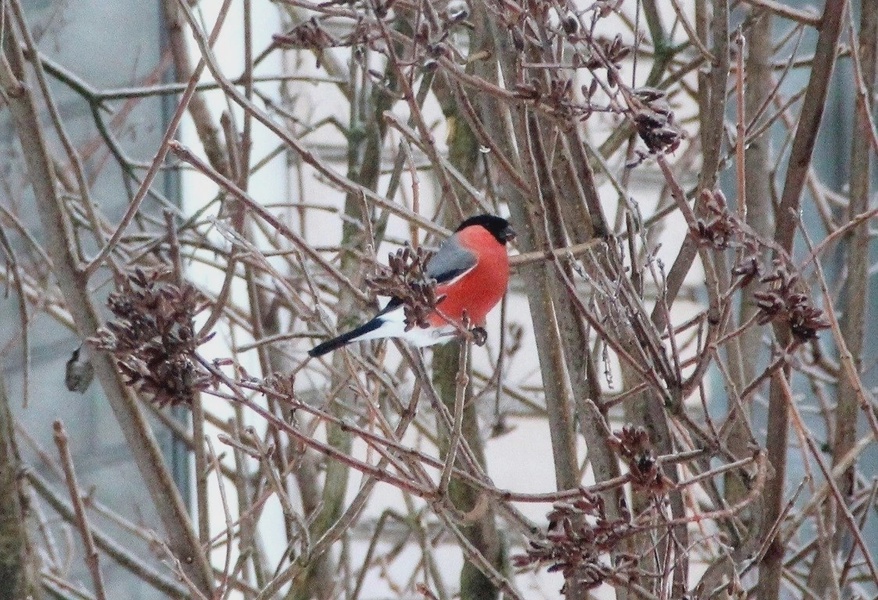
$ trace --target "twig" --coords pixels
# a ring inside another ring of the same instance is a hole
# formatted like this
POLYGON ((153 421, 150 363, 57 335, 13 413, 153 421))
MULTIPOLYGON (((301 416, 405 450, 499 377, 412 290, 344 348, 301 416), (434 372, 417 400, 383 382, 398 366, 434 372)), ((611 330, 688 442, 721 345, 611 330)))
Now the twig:
POLYGON ((95 545, 92 533, 85 511, 85 507, 80 495, 72 458, 69 448, 67 434, 63 424, 60 420, 56 420, 53 425, 55 442, 59 452, 59 456, 64 472, 69 494, 74 506, 77 527, 80 532, 85 550, 85 562, 91 575, 97 600, 106 600, 106 593, 100 567, 98 550, 95 545))
POLYGON ((270 224, 279 233, 283 235, 299 247, 303 253, 316 262, 328 273, 332 275, 338 282, 346 286, 360 301, 365 303, 370 299, 368 295, 357 287, 353 283, 300 236, 242 190, 233 182, 206 164, 187 148, 178 142, 172 140, 168 147, 183 160, 193 165, 227 191, 232 194, 250 210, 270 224))
POLYGON ((798 219, 802 191, 811 163, 811 158, 825 107, 826 98, 830 88, 829 81, 836 59, 836 47, 844 21, 844 16, 847 9, 848 0, 839 0, 825 4, 812 69, 793 141, 782 194, 777 212, 777 226, 775 239, 784 250, 791 252, 798 219))
MULTIPOLYGON (((205 62, 202 58, 193 71, 185 91, 181 96, 176 110, 170 119, 164 135, 149 169, 143 179, 137 192, 130 202, 126 211, 112 235, 103 245, 97 255, 82 270, 83 276, 87 279, 97 270, 122 237, 126 228, 137 213, 155 178, 159 173, 170 148, 170 144, 176 135, 179 126, 186 112, 189 102, 195 93, 198 81, 205 66, 205 62)), ((210 35, 210 44, 214 42, 218 36, 228 11, 231 0, 224 0, 224 4, 219 11, 217 20, 210 35)))
MULTIPOLYGON (((439 484, 439 492, 445 496, 448 492, 448 487, 451 480, 453 467, 457 457, 458 446, 463 432, 463 419, 467 388, 469 381, 469 377, 467 373, 470 341, 467 340, 459 344, 460 348, 457 371, 455 382, 456 384, 454 401, 453 424, 448 442, 447 453, 439 484)), ((463 327, 467 327, 466 322, 463 327)))
POLYGON ((569 256, 577 256, 585 253, 605 243, 605 239, 595 238, 585 242, 564 247, 554 248, 543 251, 532 251, 514 255, 509 258, 509 264, 512 269, 517 269, 523 266, 544 261, 550 261, 554 258, 565 258, 569 256))
MULTIPOLYGON (((136 577, 168 597, 183 600, 188 597, 187 592, 180 587, 178 583, 156 571, 145 562, 142 556, 138 556, 114 540, 100 529, 92 525, 89 529, 97 547, 116 563, 132 573, 136 577)), ((25 475, 36 494, 50 505, 52 509, 68 522, 75 523, 77 518, 75 509, 61 498, 40 475, 33 470, 26 470, 25 475)))
POLYGON ((822 21, 820 16, 812 12, 803 10, 798 10, 786 4, 773 0, 742 0, 747 4, 767 9, 773 13, 786 19, 792 20, 801 24, 816 28, 820 26, 822 21))
MULTIPOLYGON (((823 113, 831 75, 836 58, 836 48, 847 8, 846 0, 825 4, 811 73, 794 137, 781 199, 778 207, 775 240, 783 251, 791 254, 799 217, 799 209, 802 192, 810 167, 812 154, 823 113)), ((776 470, 775 478, 767 488, 765 519, 775 524, 781 517, 786 471, 786 446, 789 424, 788 408, 782 391, 787 372, 778 372, 772 379, 769 397, 768 427, 772 434, 767 441, 769 457, 776 470)), ((758 590, 766 599, 777 598, 781 584, 783 549, 776 539, 761 560, 758 590)), ((779 335, 780 344, 785 346, 789 336, 779 335)))
POLYGON ((843 519, 860 550, 868 568, 871 581, 878 581, 878 569, 872 556, 870 547, 863 538, 862 533, 846 502, 846 498, 841 492, 832 476, 831 470, 824 460, 822 451, 807 430, 805 424, 795 400, 791 389, 787 380, 782 376, 777 379, 783 392, 795 425, 799 431, 803 432, 804 438, 810 453, 819 466, 822 473, 826 480, 829 490, 835 501, 836 510, 842 515, 843 519))
POLYGON ((426 230, 445 235, 449 233, 431 221, 394 202, 388 201, 371 190, 341 175, 320 160, 297 139, 291 136, 288 131, 280 126, 266 113, 237 90, 233 83, 220 71, 214 54, 207 39, 201 30, 189 5, 183 2, 181 4, 207 67, 229 99, 238 104, 269 130, 276 135, 298 153, 302 160, 315 168, 319 173, 346 190, 362 194, 372 203, 406 219, 417 223, 426 230))

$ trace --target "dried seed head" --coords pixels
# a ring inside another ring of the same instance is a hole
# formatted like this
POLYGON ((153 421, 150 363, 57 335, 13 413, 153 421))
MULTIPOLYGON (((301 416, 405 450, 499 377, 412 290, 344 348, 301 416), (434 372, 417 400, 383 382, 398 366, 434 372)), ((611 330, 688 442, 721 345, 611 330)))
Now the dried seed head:
POLYGON ((764 289, 754 293, 754 298, 759 311, 757 320, 760 325, 776 322, 788 324, 791 333, 797 343, 803 343, 816 337, 819 330, 828 328, 829 324, 823 317, 823 312, 813 304, 804 286, 797 275, 789 273, 787 269, 777 263, 774 271, 762 277, 760 281, 769 285, 764 289))
MULTIPOLYGON (((611 520, 607 518, 604 502, 600 496, 583 491, 582 496, 570 502, 557 502, 548 516, 549 525, 544 538, 530 541, 525 554, 513 557, 513 564, 517 567, 525 567, 537 564, 548 564, 548 572, 562 572, 566 580, 575 576, 584 589, 592 589, 602 584, 609 573, 608 566, 601 558, 619 549, 622 541, 635 531, 629 521, 621 519, 611 520)), ((612 569, 619 574, 618 569, 612 569)))
POLYGON ((635 427, 627 424, 621 431, 608 440, 609 444, 619 455, 628 467, 632 485, 635 490, 643 490, 655 495, 663 495, 673 488, 673 483, 665 476, 656 457, 647 432, 643 427, 635 427))
POLYGON ((741 232, 737 222, 728 211, 724 195, 718 190, 704 190, 701 195, 701 205, 707 214, 704 218, 698 219, 690 229, 693 235, 703 244, 709 245, 718 250, 724 250, 737 241, 741 236, 741 232))
POLYGON ((435 281, 426 276, 426 266, 433 253, 421 247, 415 250, 407 243, 404 247, 389 255, 387 267, 380 268, 379 272, 367 279, 366 284, 375 294, 396 298, 402 302, 407 330, 417 327, 425 328, 429 326, 428 317, 433 312, 441 298, 437 298, 435 281))
POLYGON ((187 283, 179 286, 169 280, 167 271, 158 270, 148 271, 138 268, 119 282, 119 289, 109 295, 108 306, 116 318, 106 324, 90 342, 96 348, 111 352, 117 360, 118 367, 126 378, 128 385, 149 396, 159 405, 189 403, 194 393, 207 387, 209 377, 197 365, 194 356, 196 348, 208 339, 195 339, 194 316, 206 307, 206 301, 197 289, 187 283))

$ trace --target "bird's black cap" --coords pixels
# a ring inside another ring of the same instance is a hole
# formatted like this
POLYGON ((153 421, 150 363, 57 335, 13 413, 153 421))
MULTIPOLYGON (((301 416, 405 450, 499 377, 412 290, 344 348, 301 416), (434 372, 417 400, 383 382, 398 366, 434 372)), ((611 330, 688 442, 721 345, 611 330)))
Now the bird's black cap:
POLYGON ((470 226, 477 225, 484 227, 498 242, 505 245, 507 241, 514 239, 516 235, 514 231, 507 220, 498 216, 487 214, 481 214, 467 219, 462 222, 455 231, 460 231, 465 228, 470 226))

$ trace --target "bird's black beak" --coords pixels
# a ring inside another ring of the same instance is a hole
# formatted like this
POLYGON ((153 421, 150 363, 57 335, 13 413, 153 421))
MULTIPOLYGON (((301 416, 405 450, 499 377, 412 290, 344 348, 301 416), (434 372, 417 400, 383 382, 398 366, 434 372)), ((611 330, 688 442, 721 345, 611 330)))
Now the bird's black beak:
POLYGON ((511 226, 507 226, 502 233, 502 237, 505 243, 513 240, 516 238, 517 234, 511 226))

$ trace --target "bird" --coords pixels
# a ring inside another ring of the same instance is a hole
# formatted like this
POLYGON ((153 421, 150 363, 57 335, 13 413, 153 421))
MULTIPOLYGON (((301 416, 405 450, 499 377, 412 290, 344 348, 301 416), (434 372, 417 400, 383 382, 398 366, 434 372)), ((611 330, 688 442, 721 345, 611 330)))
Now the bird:
POLYGON ((496 215, 480 214, 464 220, 427 262, 425 272, 427 277, 436 281, 437 309, 426 317, 427 327, 407 327, 403 300, 393 297, 374 318, 354 329, 317 345, 307 353, 312 357, 319 357, 353 342, 389 338, 400 338, 417 347, 428 346, 449 341, 458 333, 465 313, 470 324, 478 328, 484 327, 487 314, 498 304, 506 292, 509 276, 509 263, 506 245, 516 234, 507 220, 496 215))

